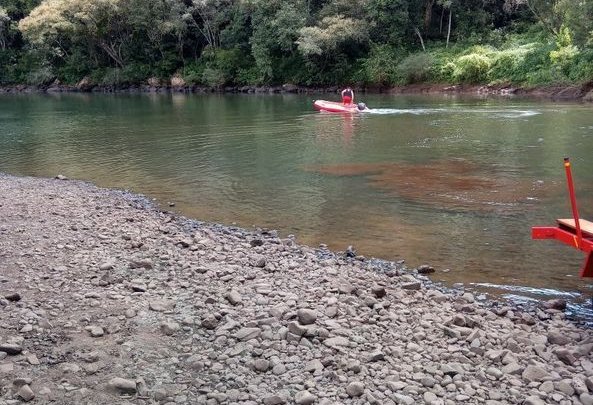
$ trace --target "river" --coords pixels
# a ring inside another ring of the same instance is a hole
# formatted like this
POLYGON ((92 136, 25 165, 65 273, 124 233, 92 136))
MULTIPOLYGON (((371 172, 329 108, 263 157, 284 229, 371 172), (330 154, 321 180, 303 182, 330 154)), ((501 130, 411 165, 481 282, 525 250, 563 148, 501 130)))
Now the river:
POLYGON ((428 263, 437 270, 432 279, 450 285, 460 283, 470 290, 521 300, 561 297, 568 299, 580 313, 588 313, 586 302, 592 295, 591 281, 577 277, 585 255, 554 241, 531 241, 530 230, 533 225, 553 225, 555 218, 571 217, 562 158, 570 155, 582 217, 593 220, 593 104, 539 102, 521 99, 444 96, 360 95, 372 112, 353 116, 318 113, 311 108, 316 95, 146 95, 59 94, 55 95, 8 95, 0 97, 0 171, 18 175, 53 176, 59 174, 113 188, 124 188, 153 197, 169 210, 168 203, 176 203, 172 209, 192 218, 250 228, 254 226, 276 229, 283 235, 296 234, 297 241, 314 246, 324 243, 334 250, 345 250, 350 244, 363 256, 405 261, 409 268, 428 263))

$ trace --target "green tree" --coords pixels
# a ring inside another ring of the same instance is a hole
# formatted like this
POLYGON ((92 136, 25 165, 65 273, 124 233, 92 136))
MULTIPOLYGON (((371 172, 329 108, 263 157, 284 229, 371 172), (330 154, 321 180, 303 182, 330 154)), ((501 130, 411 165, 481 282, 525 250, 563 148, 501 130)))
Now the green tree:
POLYGON ((11 20, 6 10, 2 7, 0 7, 0 49, 5 50, 8 45, 8 33, 10 25, 11 20))
POLYGON ((56 55, 67 57, 70 52, 70 45, 79 41, 87 41, 91 47, 98 47, 114 62, 122 68, 125 63, 122 52, 123 47, 130 37, 131 27, 126 22, 126 15, 123 11, 122 4, 125 0, 45 0, 19 23, 19 27, 27 39, 36 45, 50 47, 56 55))

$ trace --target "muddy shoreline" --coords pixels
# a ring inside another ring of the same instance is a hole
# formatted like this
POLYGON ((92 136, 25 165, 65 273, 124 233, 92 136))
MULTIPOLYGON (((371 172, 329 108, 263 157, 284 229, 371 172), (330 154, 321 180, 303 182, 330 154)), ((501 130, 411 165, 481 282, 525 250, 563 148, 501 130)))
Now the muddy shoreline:
MULTIPOLYGON (((340 87, 336 86, 324 87, 306 87, 289 84, 278 86, 232 86, 217 88, 193 85, 174 86, 166 85, 127 85, 113 86, 81 84, 75 85, 52 84, 47 86, 36 86, 22 85, 0 86, 0 94, 45 93, 72 93, 76 92, 93 93, 177 93, 196 94, 219 93, 272 94, 284 93, 307 94, 334 94, 339 93, 340 87)), ((383 87, 355 88, 356 92, 369 93, 400 94, 453 94, 487 96, 521 97, 559 101, 578 101, 589 102, 593 101, 593 81, 584 84, 539 86, 530 88, 510 85, 511 84, 485 85, 416 84, 394 87, 383 87)))
POLYGON ((432 283, 426 275, 430 268, 407 269, 404 264, 365 259, 352 252, 336 252, 299 245, 293 238, 281 238, 274 230, 249 230, 201 222, 158 209, 147 198, 123 191, 102 189, 86 182, 0 175, 0 405, 21 403, 92 404, 373 404, 593 404, 593 331, 566 319, 561 301, 554 301, 530 308, 512 307, 502 303, 482 300, 463 290, 445 290, 432 283))

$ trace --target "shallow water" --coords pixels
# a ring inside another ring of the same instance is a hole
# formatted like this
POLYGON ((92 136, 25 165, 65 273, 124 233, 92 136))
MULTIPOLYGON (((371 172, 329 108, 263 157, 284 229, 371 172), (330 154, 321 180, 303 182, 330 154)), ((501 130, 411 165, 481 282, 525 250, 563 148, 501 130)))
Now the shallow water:
POLYGON ((21 175, 53 176, 59 173, 110 187, 125 188, 157 198, 162 203, 175 202, 175 210, 202 220, 278 229, 282 235, 295 234, 300 242, 313 245, 324 243, 339 251, 352 244, 360 254, 396 260, 404 258, 410 267, 428 262, 437 269, 434 280, 518 299, 568 297, 584 312, 583 302, 591 295, 591 281, 577 278, 584 256, 579 252, 552 241, 531 241, 530 226, 553 224, 555 218, 570 217, 562 160, 565 155, 571 157, 582 217, 593 219, 593 106, 588 104, 560 104, 511 99, 368 95, 363 100, 373 111, 356 115, 318 113, 312 109, 313 96, 289 95, 71 95, 21 95, 0 97, 0 171, 21 175))

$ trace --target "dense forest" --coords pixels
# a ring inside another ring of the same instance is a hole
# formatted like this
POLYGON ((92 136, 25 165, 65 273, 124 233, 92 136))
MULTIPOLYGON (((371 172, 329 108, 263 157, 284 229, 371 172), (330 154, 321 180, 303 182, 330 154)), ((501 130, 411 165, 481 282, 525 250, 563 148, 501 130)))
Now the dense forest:
POLYGON ((43 85, 54 83, 76 84, 82 80, 97 85, 117 85, 172 82, 218 87, 233 85, 260 85, 289 83, 308 86, 351 84, 366 86, 387 86, 415 83, 462 83, 536 85, 585 82, 593 79, 593 0, 41 0, 0 0, 0 85, 20 84, 43 85))

